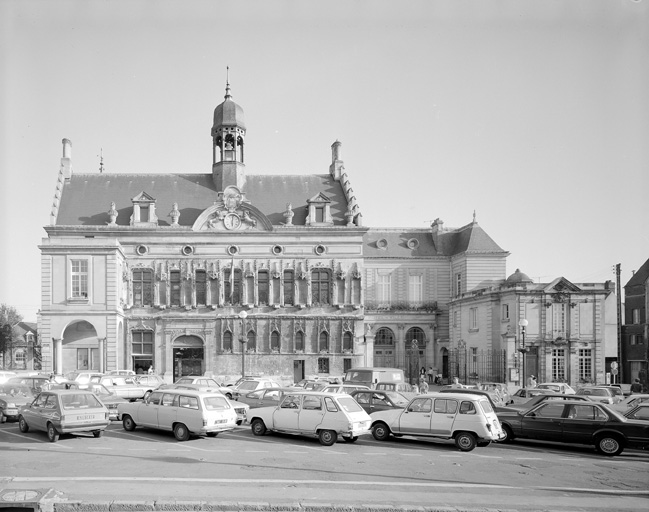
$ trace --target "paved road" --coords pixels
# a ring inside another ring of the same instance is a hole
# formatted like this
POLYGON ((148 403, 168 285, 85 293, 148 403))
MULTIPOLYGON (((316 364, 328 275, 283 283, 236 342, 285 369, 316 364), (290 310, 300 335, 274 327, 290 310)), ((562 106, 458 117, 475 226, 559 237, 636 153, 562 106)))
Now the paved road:
POLYGON ((366 436, 353 444, 339 442, 331 447, 323 447, 314 439, 279 435, 253 436, 247 426, 214 438, 195 438, 183 443, 177 442, 172 434, 140 429, 126 433, 119 423, 113 423, 102 438, 63 435, 58 443, 49 443, 42 432, 20 433, 16 423, 0 424, 0 490, 54 489, 71 501, 98 502, 117 500, 130 502, 175 500, 243 503, 369 505, 418 507, 422 506, 531 510, 646 510, 649 506, 649 453, 629 450, 614 459, 597 455, 592 447, 519 442, 508 445, 495 444, 466 453, 458 451, 452 443, 404 437, 383 443, 366 436))

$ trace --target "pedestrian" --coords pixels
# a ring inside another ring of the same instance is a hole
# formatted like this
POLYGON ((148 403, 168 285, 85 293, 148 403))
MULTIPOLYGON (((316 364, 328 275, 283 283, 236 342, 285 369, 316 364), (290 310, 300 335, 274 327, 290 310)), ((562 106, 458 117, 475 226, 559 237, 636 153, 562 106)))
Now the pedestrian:
POLYGON ((639 378, 636 378, 633 383, 630 387, 630 390, 632 394, 638 393, 642 393, 643 388, 639 378))
POLYGON ((154 369, 152 365, 151 364, 148 370, 148 374, 151 375, 154 373, 154 369))
POLYGON ((528 377, 527 386, 529 388, 535 388, 537 384, 537 383, 536 379, 534 375, 530 375, 529 379, 528 377))
POLYGON ((435 375, 437 373, 435 369, 434 370, 432 366, 430 366, 427 372, 428 379, 428 383, 431 384, 433 384, 435 375))
POLYGON ((459 378, 457 377, 453 377, 453 383, 449 386, 454 389, 459 389, 463 388, 462 384, 459 383, 459 378))
POLYGON ((412 385, 412 392, 416 394, 419 394, 419 389, 417 384, 415 383, 413 384, 412 385))
POLYGON ((422 376, 420 380, 419 389, 422 394, 428 393, 429 389, 428 383, 427 382, 424 376, 422 376))

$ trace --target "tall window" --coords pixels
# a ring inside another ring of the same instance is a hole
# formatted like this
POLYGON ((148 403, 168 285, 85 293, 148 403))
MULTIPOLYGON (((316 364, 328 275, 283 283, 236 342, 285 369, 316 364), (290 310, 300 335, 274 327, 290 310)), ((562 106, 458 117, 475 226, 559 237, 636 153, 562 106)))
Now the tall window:
POLYGON ((391 285, 391 274, 379 274, 377 280, 377 299, 380 305, 390 305, 391 285))
POLYGON ((502 320, 508 320, 510 319, 509 312, 509 304, 503 304, 502 307, 502 320))
POLYGON ((289 305, 294 305, 294 274, 293 270, 284 270, 283 276, 284 278, 283 290, 284 300, 284 304, 289 305))
POLYGON ((78 348, 77 351, 77 370, 99 370, 99 356, 98 349, 94 348, 78 348))
POLYGON ((470 323, 470 327, 468 327, 472 330, 477 330, 478 328, 478 309, 476 308, 470 308, 469 311, 470 323))
POLYGON ((269 274, 267 270, 260 270, 258 273, 258 298, 259 304, 264 305, 269 304, 269 274))
POLYGON ((234 274, 231 276, 231 269, 224 269, 224 298, 226 303, 231 304, 240 304, 241 300, 241 273, 240 269, 234 269, 234 274))
POLYGON ((173 306, 180 306, 181 302, 181 280, 180 271, 176 270, 172 270, 169 277, 170 281, 170 286, 171 290, 170 295, 170 304, 173 306))
POLYGON ((133 302, 135 306, 151 306, 153 303, 153 269, 133 269, 133 302))
POLYGON ((88 260, 71 260, 71 290, 73 298, 88 298, 88 260))
POLYGON ((275 352, 279 352, 281 347, 280 346, 280 336, 279 332, 275 331, 274 330, 271 334, 271 350, 275 352))
POLYGON ((207 305, 207 299, 206 290, 207 292, 206 283, 206 270, 196 270, 195 276, 196 304, 207 305))
POLYGON ((329 358, 318 358, 318 373, 329 373, 329 358))
POLYGON ((14 359, 16 366, 17 369, 26 369, 26 357, 25 350, 21 349, 17 349, 14 354, 14 359))
POLYGON ((312 272, 311 287, 312 285, 312 303, 318 305, 330 303, 329 296, 330 285, 329 280, 329 275, 328 271, 320 269, 314 269, 312 272))
POLYGON ((421 305, 423 298, 423 275, 409 275, 409 291, 410 301, 412 305, 417 306, 421 305))
POLYGON ((565 371, 565 349, 552 349, 552 377, 553 381, 561 381, 565 380, 566 376, 565 371))
POLYGON ((562 303, 556 303, 553 305, 554 321, 554 337, 566 337, 566 309, 567 305, 562 303))
POLYGON ((632 310, 632 323, 635 324, 639 324, 640 322, 640 309, 636 309, 638 308, 632 310))
POLYGON ((322 205, 322 207, 319 206, 315 208, 315 212, 316 222, 324 222, 325 218, 325 217, 324 213, 325 209, 322 205))
POLYGON ((579 349, 579 378, 582 380, 591 380, 593 375, 592 374, 592 349, 579 349))
POLYGON ((347 331, 346 331, 343 336, 343 350, 347 351, 351 351, 353 348, 353 338, 351 332, 347 331))
POLYGON ((329 336, 327 332, 324 331, 320 333, 319 338, 318 348, 319 352, 328 352, 329 350, 329 336))
POLYGON ((384 327, 377 330, 375 337, 375 345, 394 345, 394 334, 392 330, 384 327))
POLYGON ((456 273, 455 276, 455 285, 454 294, 455 296, 459 296, 462 292, 462 274, 460 273, 456 273))
POLYGON ((304 334, 302 331, 298 331, 295 335, 295 350, 300 352, 304 352, 304 334))
POLYGON ((247 350, 253 352, 257 350, 256 341, 256 334, 254 331, 250 330, 247 335, 247 350))
POLYGON ((227 352, 232 352, 233 347, 232 346, 232 332, 226 330, 223 334, 223 350, 227 352))
POLYGON ((414 340, 417 344, 420 350, 420 354, 423 354, 423 350, 425 347, 425 336, 424 332, 421 328, 417 327, 413 327, 406 332, 405 340, 407 345, 414 340))

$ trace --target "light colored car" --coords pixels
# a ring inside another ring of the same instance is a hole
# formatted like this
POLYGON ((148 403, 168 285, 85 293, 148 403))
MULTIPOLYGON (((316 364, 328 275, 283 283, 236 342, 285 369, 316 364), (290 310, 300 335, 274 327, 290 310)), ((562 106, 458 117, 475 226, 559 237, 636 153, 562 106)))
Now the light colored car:
POLYGON ((636 420, 649 421, 649 402, 646 402, 638 404, 634 407, 625 412, 624 415, 626 418, 636 420))
MULTIPOLYGON (((264 378, 258 378, 256 379, 244 380, 235 387, 230 390, 232 394, 233 399, 237 400, 239 396, 243 395, 255 390, 265 388, 277 387, 281 387, 279 383, 273 380, 264 378)), ((325 383, 326 386, 326 380, 325 383)))
POLYGON ((0 384, 4 384, 9 378, 14 377, 17 375, 15 372, 7 371, 0 371, 0 384))
POLYGON ((328 385, 321 389, 322 392, 331 393, 343 393, 350 394, 354 391, 359 390, 369 390, 368 386, 349 384, 350 385, 340 384, 334 385, 328 385))
MULTIPOLYGON (((377 390, 389 391, 393 391, 401 393, 409 393, 414 394, 413 385, 405 382, 380 382, 375 385, 377 390)), ((414 395, 413 396, 410 398, 414 398, 414 395)))
POLYGON ((86 385, 90 383, 91 379, 100 377, 105 374, 97 372, 79 371, 73 371, 65 374, 64 377, 65 379, 75 381, 82 385, 86 385))
POLYGON ((362 389, 354 391, 350 394, 369 415, 378 411, 394 409, 402 409, 406 407, 410 401, 412 397, 407 397, 400 393, 393 391, 362 389))
POLYGON ((123 370, 118 369, 114 370, 111 370, 107 372, 106 371, 106 375, 128 376, 135 376, 136 372, 132 370, 123 370))
POLYGON ((113 393, 120 397, 134 400, 143 398, 147 390, 147 388, 138 384, 132 377, 111 375, 102 375, 104 376, 91 378, 90 384, 98 383, 103 385, 113 393))
POLYGON ((49 378, 43 375, 31 375, 27 376, 23 375, 16 375, 18 376, 11 377, 7 380, 6 384, 28 386, 36 393, 41 391, 43 385, 49 382, 49 378))
POLYGON ((37 394, 29 386, 10 384, 2 384, 0 387, 0 423, 4 423, 8 420, 18 420, 20 407, 32 402, 37 394))
POLYGON ((576 395, 580 396, 584 396, 590 399, 590 400, 610 405, 617 403, 612 391, 606 387, 601 387, 593 386, 591 387, 585 387, 577 389, 576 395))
POLYGON ((512 403, 513 403, 511 395, 506 384, 502 383, 492 382, 482 382, 477 385, 478 389, 494 393, 500 396, 503 407, 512 403))
POLYGON ((129 401, 125 398, 121 397, 107 389, 103 384, 95 383, 90 383, 85 389, 92 392, 107 408, 109 412, 109 419, 113 421, 118 419, 118 405, 129 401))
POLYGON ((110 422, 108 408, 92 393, 85 390, 74 390, 56 389, 39 393, 32 403, 22 406, 19 413, 19 427, 21 432, 26 433, 31 429, 45 431, 50 442, 58 441, 60 434, 91 432, 94 437, 100 437, 110 422))
POLYGON ((233 390, 231 387, 222 385, 212 378, 201 376, 183 376, 174 382, 174 384, 188 384, 200 386, 201 390, 218 390, 228 398, 233 399, 233 390))
POLYGON ((542 394, 548 394, 559 393, 549 389, 535 388, 519 388, 511 397, 510 404, 517 405, 522 405, 529 401, 532 398, 542 394))
POLYGON ((166 389, 189 389, 206 392, 220 393, 224 395, 237 414, 237 425, 240 425, 246 421, 248 411, 251 407, 246 403, 232 400, 223 393, 224 387, 217 388, 196 384, 177 384, 164 385, 159 388, 159 390, 166 389))
POLYGON ((190 389, 159 389, 151 393, 145 400, 125 403, 118 406, 119 417, 122 421, 125 430, 132 431, 138 426, 170 431, 174 433, 175 438, 179 441, 186 441, 191 434, 212 437, 219 433, 234 429, 236 425, 237 415, 227 398, 220 393, 198 391, 190 389))
POLYGON ((346 442, 355 442, 359 436, 370 434, 371 418, 358 404, 352 397, 344 394, 334 394, 296 390, 286 394, 277 406, 251 409, 249 415, 249 420, 253 434, 260 437, 270 431, 298 435, 317 437, 322 445, 327 446, 333 445, 341 435, 346 442))
POLYGON ((477 446, 481 447, 489 445, 493 441, 497 441, 505 438, 498 419, 488 399, 484 397, 448 392, 446 393, 432 393, 416 396, 405 408, 372 413, 372 433, 377 440, 387 440, 391 434, 399 436, 404 435, 439 438, 454 441, 457 448, 462 451, 471 451, 477 446))
POLYGON ((275 387, 271 388, 264 388, 256 390, 244 395, 241 395, 235 403, 246 403, 251 409, 263 407, 277 406, 286 393, 295 392, 296 388, 288 388, 275 387))
POLYGON ((138 384, 144 387, 149 391, 152 391, 167 383, 165 381, 160 375, 153 374, 144 374, 140 375, 135 375, 134 379, 138 384))
POLYGON ((547 382, 545 383, 541 383, 537 385, 535 389, 547 389, 552 391, 556 393, 565 394, 575 394, 576 392, 571 386, 566 383, 552 382, 547 382))
POLYGON ((634 407, 649 400, 649 394, 634 394, 626 397, 625 399, 618 403, 610 406, 613 409, 624 413, 634 407))

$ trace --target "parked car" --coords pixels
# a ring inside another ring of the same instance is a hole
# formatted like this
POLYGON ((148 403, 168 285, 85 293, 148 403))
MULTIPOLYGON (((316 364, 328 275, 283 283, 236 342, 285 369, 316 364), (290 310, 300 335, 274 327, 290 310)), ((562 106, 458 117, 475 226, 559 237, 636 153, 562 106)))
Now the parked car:
POLYGON ((610 388, 604 387, 603 386, 599 387, 591 386, 593 387, 582 387, 577 390, 576 395, 588 397, 590 400, 610 405, 617 403, 616 399, 613 394, 610 388))
POLYGON ((511 406, 503 406, 502 401, 498 402, 494 401, 494 393, 486 391, 476 389, 466 388, 451 388, 445 387, 436 392, 443 393, 455 393, 466 394, 486 398, 489 402, 493 410, 497 413, 501 411, 505 411, 510 410, 509 407, 511 406))
MULTIPOLYGON (((217 393, 223 394, 223 389, 228 389, 223 387, 217 388, 196 384, 179 384, 174 384, 164 385, 157 389, 159 390, 168 389, 189 389, 199 391, 217 393)), ((233 400, 224 395, 237 414, 237 419, 236 424, 239 425, 246 421, 247 413, 250 408, 248 404, 236 401, 233 400)))
POLYGON ((32 388, 24 385, 10 384, 2 384, 0 387, 0 423, 4 423, 8 420, 18 420, 19 412, 20 407, 32 402, 36 395, 32 388))
POLYGON ((649 402, 644 402, 637 405, 631 409, 624 413, 624 416, 629 419, 636 420, 649 421, 649 402))
POLYGON ((449 440, 454 440, 456 447, 462 451, 471 451, 477 446, 483 447, 504 437, 497 417, 487 397, 463 393, 452 393, 433 393, 420 395, 410 401, 405 408, 372 413, 372 432, 375 439, 383 441, 388 439, 390 435, 408 435, 420 437, 430 437, 449 440))
POLYGON ((237 403, 245 403, 252 409, 262 407, 277 406, 285 394, 296 391, 296 388, 278 387, 274 387, 270 388, 264 388, 239 396, 237 403))
POLYGON ((503 441, 508 442, 518 438, 524 438, 558 442, 594 445, 599 453, 609 456, 618 455, 627 447, 649 448, 649 423, 641 421, 627 419, 619 413, 600 403, 589 401, 566 400, 545 402, 525 411, 498 413, 506 437, 503 441))
POLYGON ((624 396, 626 397, 632 394, 631 391, 631 384, 621 383, 617 383, 619 384, 612 384, 612 386, 619 387, 621 390, 624 396))
POLYGON ((100 437, 110 422, 108 408, 92 393, 85 390, 60 390, 41 391, 31 403, 21 407, 19 413, 19 427, 21 432, 26 433, 31 429, 45 431, 50 442, 58 442, 60 434, 91 432, 94 437, 100 437))
MULTIPOLYGON (((375 389, 379 390, 390 391, 395 391, 401 393, 408 393, 413 394, 415 393, 412 385, 408 383, 404 382, 380 382, 376 384, 375 389)), ((414 398, 414 395, 410 397, 410 398, 414 398)))
POLYGON ((4 384, 9 378, 14 377, 17 375, 15 372, 7 371, 0 371, 0 384, 4 384))
POLYGON ((624 400, 625 396, 622 390, 619 386, 607 385, 600 385, 596 387, 602 387, 606 388, 610 390, 613 396, 614 400, 614 404, 620 403, 620 402, 624 400))
POLYGON ((317 437, 322 445, 327 446, 333 445, 341 435, 346 442, 355 442, 359 436, 370 434, 371 418, 352 397, 344 394, 333 394, 318 392, 300 391, 296 390, 286 394, 277 406, 251 409, 249 419, 253 434, 260 437, 270 431, 298 435, 313 436, 317 437))
POLYGON ((611 408, 618 411, 623 413, 640 404, 644 402, 649 401, 649 394, 634 394, 628 396, 620 402, 611 406, 611 408))
POLYGON ((91 379, 95 378, 99 378, 105 374, 97 372, 77 371, 73 371, 65 374, 64 377, 65 379, 79 382, 82 385, 86 385, 90 383, 91 379))
POLYGON ((213 437, 219 433, 235 429, 237 415, 227 398, 220 393, 198 391, 190 389, 159 389, 151 393, 146 400, 126 403, 118 405, 119 418, 123 423, 124 430, 132 431, 138 426, 170 431, 174 433, 175 438, 179 441, 187 441, 191 434, 213 437))
POLYGON ((566 383, 548 382, 546 383, 541 383, 537 385, 535 389, 547 389, 557 393, 566 394, 575 394, 575 390, 571 386, 566 383))
POLYGON ((485 391, 493 392, 501 397, 502 405, 507 405, 513 403, 512 400, 511 395, 506 384, 502 383, 494 382, 481 382, 477 385, 477 389, 485 391))
POLYGON ((107 408, 109 412, 109 418, 112 422, 118 419, 118 405, 122 403, 128 402, 128 400, 107 389, 103 384, 95 383, 90 383, 86 389, 94 394, 107 408))
MULTIPOLYGON (((270 379, 262 378, 258 378, 256 379, 244 380, 231 390, 233 400, 237 400, 240 395, 242 395, 258 389, 276 387, 282 387, 275 381, 270 379)), ((326 381, 324 383, 326 386, 326 381)))
POLYGON ((322 392, 333 393, 343 393, 350 394, 356 390, 369 390, 368 386, 360 385, 354 385, 352 384, 348 385, 342 384, 338 384, 332 385, 330 384, 321 389, 322 392))
POLYGON ((228 398, 233 399, 233 390, 229 386, 225 386, 219 383, 213 378, 202 376, 183 376, 175 381, 174 384, 188 384, 200 386, 201 390, 218 390, 228 398))
POLYGON ((539 388, 519 388, 511 397, 511 404, 516 405, 524 404, 534 397, 542 394, 546 394, 559 393, 558 391, 552 391, 551 389, 539 388))
POLYGON ((309 381, 304 384, 303 389, 307 391, 320 391, 322 390, 330 384, 326 381, 309 381))
POLYGON ((93 377, 88 385, 96 383, 101 384, 120 397, 132 400, 141 399, 147 391, 146 387, 140 385, 131 377, 109 375, 105 375, 100 377, 93 377))
POLYGON ((350 394, 368 414, 379 411, 394 409, 403 409, 410 402, 410 398, 405 396, 400 393, 394 391, 376 390, 365 389, 367 390, 355 390, 350 394))
POLYGON ((538 394, 527 401, 520 403, 510 404, 507 408, 519 410, 525 410, 530 409, 538 404, 548 401, 559 400, 574 400, 587 402, 590 401, 588 397, 577 395, 571 395, 555 393, 544 393, 542 394, 538 394))
POLYGON ((152 391, 167 383, 160 375, 150 374, 143 374, 134 376, 134 380, 140 385, 147 388, 147 391, 152 391))
POLYGON ((128 370, 124 369, 124 370, 117 369, 115 370, 111 370, 105 373, 107 374, 106 375, 129 376, 135 376, 136 372, 132 370, 128 370))
POLYGON ((42 387, 45 383, 49 382, 49 378, 43 375, 37 375, 23 376, 17 375, 17 376, 9 378, 6 383, 14 385, 21 385, 30 387, 35 393, 40 392, 42 387))

